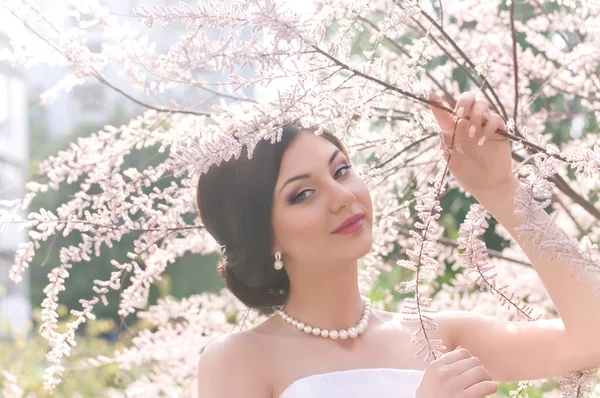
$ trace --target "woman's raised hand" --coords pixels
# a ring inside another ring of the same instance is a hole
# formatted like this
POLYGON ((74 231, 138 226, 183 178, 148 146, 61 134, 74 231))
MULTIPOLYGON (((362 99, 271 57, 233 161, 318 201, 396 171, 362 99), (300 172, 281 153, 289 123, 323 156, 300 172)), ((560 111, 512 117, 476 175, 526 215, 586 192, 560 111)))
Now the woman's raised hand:
POLYGON ((493 382, 490 374, 483 366, 479 359, 471 355, 468 350, 458 347, 457 349, 445 354, 428 365, 416 390, 415 398, 436 398, 440 397, 449 398, 482 398, 488 395, 493 394, 497 391, 497 383, 493 382))
MULTIPOLYGON (((508 138, 497 133, 497 129, 507 131, 507 127, 500 115, 491 111, 487 102, 476 98, 473 93, 467 92, 461 94, 456 104, 455 115, 431 105, 431 110, 440 128, 440 148, 444 151, 446 160, 449 161, 449 169, 460 185, 478 199, 482 197, 494 197, 496 192, 506 191, 508 186, 514 182, 515 178, 512 172, 511 148, 508 138)), ((442 105, 441 100, 437 95, 431 93, 428 100, 442 105)))

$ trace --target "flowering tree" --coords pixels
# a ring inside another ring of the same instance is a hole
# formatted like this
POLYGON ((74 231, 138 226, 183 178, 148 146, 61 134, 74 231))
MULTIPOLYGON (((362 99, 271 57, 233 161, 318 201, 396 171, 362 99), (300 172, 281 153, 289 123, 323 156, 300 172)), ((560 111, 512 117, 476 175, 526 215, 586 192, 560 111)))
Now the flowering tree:
MULTIPOLYGON (((206 254, 218 251, 218 244, 204 231, 194 206, 195 184, 200 173, 262 140, 276 140, 282 123, 293 120, 330 129, 343 139, 361 164, 359 171, 371 189, 374 208, 374 248, 361 264, 361 285, 379 306, 415 315, 421 326, 413 338, 430 359, 437 357, 441 345, 426 334, 435 326, 428 314, 439 309, 467 309, 524 321, 557 314, 523 252, 514 243, 499 251, 488 249, 480 236, 488 229, 489 216, 479 204, 472 205, 455 239, 444 235, 442 198, 457 187, 438 148, 437 125, 428 108, 427 92, 438 92, 450 112, 460 91, 472 89, 508 122, 515 172, 527 188, 518 199, 524 216, 541 207, 550 211, 566 232, 564 239, 545 241, 543 225, 525 225, 539 236, 538 244, 569 261, 582 252, 572 270, 586 278, 599 278, 597 243, 600 236, 600 208, 594 203, 600 191, 600 151, 595 110, 599 109, 600 7, 590 1, 430 1, 344 0, 316 1, 310 13, 294 13, 284 2, 252 0, 202 1, 195 5, 140 7, 134 10, 137 21, 159 31, 182 23, 187 33, 164 54, 157 54, 147 38, 95 0, 72 0, 68 10, 75 22, 72 28, 61 30, 31 1, 8 1, 5 8, 23 23, 28 34, 12 37, 11 48, 2 50, 2 59, 21 66, 67 65, 70 72, 40 99, 44 104, 75 87, 93 79, 146 109, 124 126, 108 126, 40 163, 40 178, 27 184, 23 200, 2 200, 1 221, 6 230, 16 224, 28 228, 29 240, 18 249, 9 277, 18 284, 41 243, 59 234, 80 236, 80 244, 60 248, 60 265, 49 271, 40 332, 49 344, 45 385, 51 391, 62 380, 63 362, 76 342, 75 333, 112 290, 120 291, 119 315, 137 314, 151 326, 137 334, 129 348, 89 360, 90 367, 117 362, 124 370, 142 366, 148 371, 126 385, 127 396, 174 396, 191 393, 200 349, 217 336, 262 319, 224 292, 220 295, 196 295, 180 301, 165 297, 149 307, 148 292, 168 266, 187 253, 206 254), (72 308, 67 330, 59 330, 57 305, 70 271, 127 235, 136 237, 127 258, 114 258, 110 280, 96 280, 79 308, 72 308), (57 208, 22 214, 36 195, 74 183, 80 190, 57 208), (209 93, 193 107, 173 100, 158 104, 145 99, 153 93, 171 99, 189 85, 209 93), (123 158, 147 147, 165 155, 161 164, 125 169, 123 158), (377 280, 398 266, 413 272, 391 288, 373 290, 377 280), (102 30, 106 39, 100 52, 91 52, 85 43, 90 30, 102 30), (242 91, 250 87, 277 94, 249 99, 242 91), (107 77, 115 72, 129 79, 129 85, 118 85, 107 77)), ((565 396, 582 396, 596 383, 594 369, 567 375, 562 383, 565 396)), ((522 383, 515 395, 525 396, 528 383, 522 383)), ((500 226, 494 232, 510 239, 500 226)), ((6 390, 18 388, 13 378, 6 390)))

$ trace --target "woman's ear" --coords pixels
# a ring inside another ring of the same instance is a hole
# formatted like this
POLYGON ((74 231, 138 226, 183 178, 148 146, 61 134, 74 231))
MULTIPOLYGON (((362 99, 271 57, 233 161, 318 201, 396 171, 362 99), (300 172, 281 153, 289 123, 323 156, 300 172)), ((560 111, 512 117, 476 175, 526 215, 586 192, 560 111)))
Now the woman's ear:
POLYGON ((276 240, 273 245, 272 254, 271 252, 272 257, 275 257, 275 254, 278 250, 283 256, 283 251, 281 247, 280 246, 276 240))

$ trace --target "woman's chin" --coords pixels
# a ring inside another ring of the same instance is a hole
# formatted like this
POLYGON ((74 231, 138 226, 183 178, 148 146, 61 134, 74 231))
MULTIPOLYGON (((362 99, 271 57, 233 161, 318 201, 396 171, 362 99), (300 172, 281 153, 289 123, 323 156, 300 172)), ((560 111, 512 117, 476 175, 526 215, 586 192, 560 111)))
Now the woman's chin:
POLYGON ((363 231, 360 235, 356 236, 353 240, 349 240, 344 246, 343 250, 350 254, 357 259, 361 258, 368 254, 372 250, 373 241, 371 231, 363 231))

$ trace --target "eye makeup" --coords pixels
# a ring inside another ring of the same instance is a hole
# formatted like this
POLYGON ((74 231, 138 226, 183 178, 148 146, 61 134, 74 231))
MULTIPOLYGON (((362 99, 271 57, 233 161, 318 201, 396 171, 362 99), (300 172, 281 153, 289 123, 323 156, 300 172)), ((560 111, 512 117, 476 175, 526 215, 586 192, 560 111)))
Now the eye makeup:
MULTIPOLYGON (((304 189, 300 188, 299 190, 294 190, 287 198, 288 203, 293 204, 302 202, 307 199, 301 199, 302 195, 303 195, 310 191, 314 191, 314 189, 304 189)), ((345 170, 349 170, 353 167, 345 160, 344 160, 334 173, 334 178, 340 171, 345 170)), ((348 173, 343 173, 339 178, 344 177, 348 173)))

